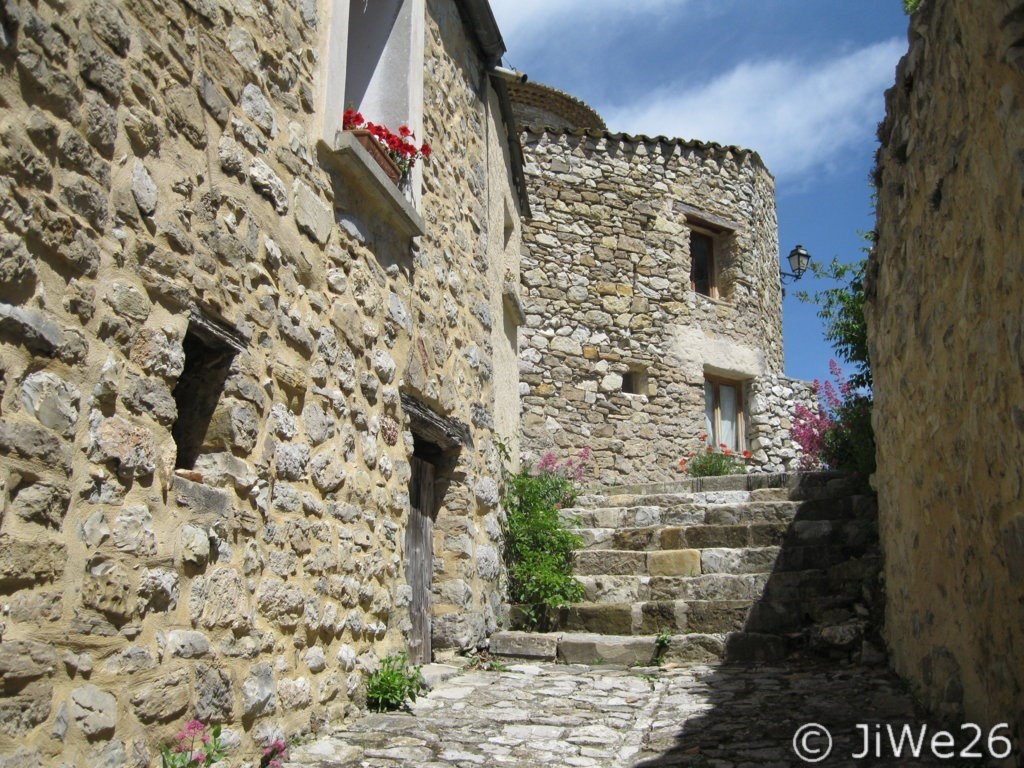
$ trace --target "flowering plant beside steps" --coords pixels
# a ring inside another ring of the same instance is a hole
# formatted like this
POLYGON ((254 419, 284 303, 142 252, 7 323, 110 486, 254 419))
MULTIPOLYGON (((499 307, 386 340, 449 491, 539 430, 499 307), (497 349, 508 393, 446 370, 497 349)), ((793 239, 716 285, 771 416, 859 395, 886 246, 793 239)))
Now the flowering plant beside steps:
MULTIPOLYGON (((684 474, 688 474, 692 477, 719 476, 744 473, 746 465, 753 457, 750 451, 744 450, 741 454, 737 454, 724 443, 716 448, 710 444, 706 445, 704 451, 698 452, 691 451, 679 461, 678 470, 684 474)), ((697 438, 703 442, 708 438, 708 434, 701 434, 697 438)))
POLYGON ((227 747, 221 740, 221 725, 214 726, 208 733, 206 726, 201 721, 193 719, 188 722, 176 737, 176 744, 172 747, 163 747, 161 751, 161 768, 198 768, 212 765, 221 761, 226 753, 227 747))
MULTIPOLYGON (((196 718, 187 722, 183 729, 176 735, 176 743, 172 746, 161 747, 161 768, 202 768, 220 763, 226 755, 229 746, 222 741, 222 728, 217 724, 208 730, 206 725, 196 718)), ((282 768, 283 761, 287 759, 287 746, 284 741, 276 740, 262 750, 259 768, 282 768)))
POLYGON ((403 177, 407 176, 418 160, 426 160, 430 157, 432 150, 429 144, 425 142, 417 146, 414 132, 405 125, 400 126, 397 133, 393 132, 385 126, 366 121, 361 113, 353 109, 346 109, 343 115, 343 130, 349 131, 358 130, 366 130, 398 167, 403 177))

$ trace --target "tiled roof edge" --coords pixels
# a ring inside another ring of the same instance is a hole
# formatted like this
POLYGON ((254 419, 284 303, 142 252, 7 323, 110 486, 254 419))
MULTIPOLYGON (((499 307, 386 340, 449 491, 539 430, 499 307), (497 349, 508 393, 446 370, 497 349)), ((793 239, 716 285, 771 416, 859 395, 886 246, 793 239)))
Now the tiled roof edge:
POLYGON ((724 145, 716 142, 668 137, 663 135, 651 136, 644 134, 632 134, 587 128, 561 128, 548 125, 532 124, 519 127, 524 133, 563 135, 601 139, 638 144, 645 143, 657 143, 692 149, 700 149, 717 152, 724 151, 751 156, 765 170, 771 174, 758 152, 754 150, 734 145, 724 145))

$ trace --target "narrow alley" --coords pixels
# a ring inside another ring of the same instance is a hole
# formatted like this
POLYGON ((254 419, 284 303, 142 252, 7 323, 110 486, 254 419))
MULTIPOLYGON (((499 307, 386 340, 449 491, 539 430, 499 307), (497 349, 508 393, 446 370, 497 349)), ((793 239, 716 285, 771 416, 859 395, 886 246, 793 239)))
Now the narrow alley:
MULTIPOLYGON (((938 766, 985 765, 983 760, 938 759, 928 753, 935 726, 920 714, 895 676, 883 667, 869 667, 800 660, 777 666, 759 666, 691 664, 673 668, 561 665, 550 663, 511 664, 499 671, 464 671, 438 684, 404 713, 369 714, 320 739, 292 749, 288 768, 427 768, 491 766, 558 766, 616 768, 666 768, 673 765, 725 768, 821 765, 837 768, 888 765, 938 766), (902 757, 896 759, 888 736, 891 729, 898 745, 905 726, 910 726, 915 745, 925 725, 926 738, 919 759, 912 756, 910 742, 904 739, 902 757), (806 730, 796 746, 806 750, 806 761, 794 752, 794 737, 800 727, 816 723, 831 732, 832 748, 827 754, 825 736, 806 730)), ((974 733, 954 731, 957 752, 964 750, 974 733)), ((975 748, 986 750, 986 737, 975 748)))

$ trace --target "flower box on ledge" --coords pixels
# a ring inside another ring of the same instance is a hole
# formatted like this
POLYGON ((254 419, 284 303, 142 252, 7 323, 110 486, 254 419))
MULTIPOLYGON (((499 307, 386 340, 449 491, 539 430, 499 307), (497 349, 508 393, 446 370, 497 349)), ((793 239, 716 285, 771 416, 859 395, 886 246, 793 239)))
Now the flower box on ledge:
POLYGON ((368 206, 372 211, 364 211, 361 215, 371 212, 385 219, 398 234, 409 238, 423 235, 426 230, 424 220, 370 153, 350 131, 339 131, 335 133, 334 146, 328 146, 325 141, 320 144, 322 161, 338 174, 351 195, 336 192, 335 205, 342 208, 368 206))
POLYGON ((402 177, 401 170, 371 133, 365 129, 348 129, 348 131, 381 167, 385 174, 397 187, 402 177))

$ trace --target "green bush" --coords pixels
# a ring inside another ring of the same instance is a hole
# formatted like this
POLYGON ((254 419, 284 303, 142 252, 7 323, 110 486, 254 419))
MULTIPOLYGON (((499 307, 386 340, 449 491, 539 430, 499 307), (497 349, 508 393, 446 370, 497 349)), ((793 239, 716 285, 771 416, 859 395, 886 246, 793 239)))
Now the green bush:
POLYGON ((560 466, 552 454, 545 455, 535 469, 528 466, 506 478, 503 502, 506 515, 504 542, 509 578, 509 594, 511 602, 525 606, 534 624, 539 622, 546 609, 580 601, 584 594, 584 587, 573 576, 574 551, 582 546, 583 539, 570 530, 559 512, 574 503, 589 451, 585 449, 575 458, 560 466))
POLYGON ((831 467, 855 472, 866 481, 874 472, 876 467, 874 434, 871 421, 872 403, 871 397, 863 394, 850 394, 834 411, 834 422, 824 433, 824 444, 822 455, 827 464, 831 467))
POLYGON ((404 706, 407 700, 415 701, 418 693, 424 686, 420 666, 409 668, 407 654, 403 652, 385 658, 378 669, 370 675, 367 685, 367 702, 370 709, 379 712, 398 709, 404 706))
POLYGON ((692 454, 686 461, 685 465, 681 464, 683 471, 693 477, 721 476, 745 473, 745 468, 741 458, 733 454, 716 451, 709 446, 703 453, 692 454))

